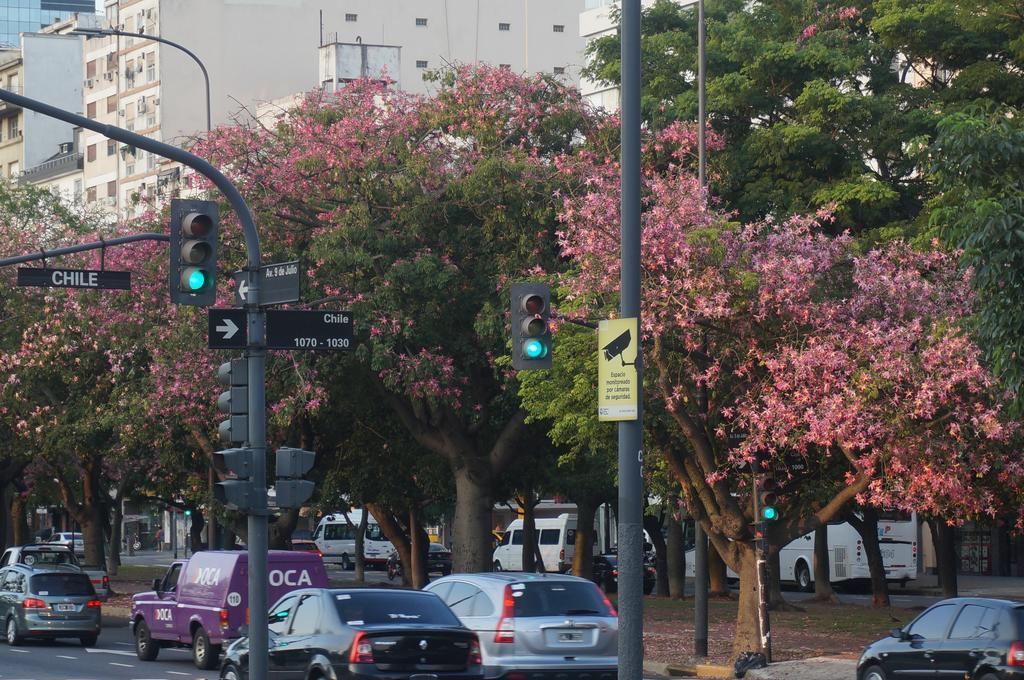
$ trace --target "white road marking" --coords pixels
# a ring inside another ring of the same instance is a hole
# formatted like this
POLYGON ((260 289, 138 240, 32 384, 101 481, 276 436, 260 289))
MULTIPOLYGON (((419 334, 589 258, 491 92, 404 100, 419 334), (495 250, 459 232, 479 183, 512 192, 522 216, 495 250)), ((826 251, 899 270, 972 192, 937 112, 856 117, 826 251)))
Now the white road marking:
POLYGON ((115 662, 108 662, 110 666, 111 665, 122 667, 132 668, 135 666, 134 665, 115 662))
POLYGON ((16 653, 31 653, 27 650, 11 648, 9 651, 16 653))
POLYGON ((117 650, 86 648, 86 653, 103 653, 133 657, 137 655, 133 652, 117 650))
POLYGON ((133 643, 123 642, 118 641, 118 642, 113 643, 115 644, 125 646, 134 646, 133 643))
POLYGON ((184 676, 189 676, 190 674, 189 673, 173 671, 166 671, 168 674, 184 676))
POLYGON ((72 660, 77 660, 77 657, 64 655, 56 655, 58 659, 59 658, 67 659, 72 660))

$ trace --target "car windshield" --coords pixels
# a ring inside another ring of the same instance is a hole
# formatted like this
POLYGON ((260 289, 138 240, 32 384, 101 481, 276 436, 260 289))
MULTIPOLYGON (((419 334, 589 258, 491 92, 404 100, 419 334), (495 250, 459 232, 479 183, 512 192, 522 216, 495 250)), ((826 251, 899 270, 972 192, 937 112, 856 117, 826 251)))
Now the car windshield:
POLYGON ((24 550, 20 561, 29 566, 58 565, 77 565, 74 559, 71 552, 66 550, 24 550))
POLYGON ((613 566, 617 566, 617 555, 605 555, 604 558, 608 565, 613 566))
POLYGON ((358 592, 334 593, 335 605, 342 621, 347 625, 357 627, 379 625, 417 624, 422 625, 460 626, 459 620, 438 597, 421 593, 395 591, 397 592, 358 592))
POLYGON ((611 611, 596 586, 588 582, 561 581, 531 582, 511 585, 511 593, 515 603, 514 613, 515 617, 533 617, 579 615, 612 616, 611 611))
POLYGON ((41 574, 30 576, 30 591, 34 594, 42 596, 95 596, 95 592, 87 575, 78 573, 56 573, 52 574, 41 574))
POLYGON ((435 543, 431 543, 429 547, 429 551, 433 553, 445 553, 449 552, 445 547, 439 544, 435 543))

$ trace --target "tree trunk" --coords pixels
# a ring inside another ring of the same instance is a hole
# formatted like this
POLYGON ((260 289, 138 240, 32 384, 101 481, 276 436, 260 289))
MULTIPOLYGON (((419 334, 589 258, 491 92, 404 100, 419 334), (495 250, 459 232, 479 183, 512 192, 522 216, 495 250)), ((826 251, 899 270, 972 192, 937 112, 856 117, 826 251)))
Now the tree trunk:
POLYGON ((646 513, 643 517, 643 526, 651 538, 655 549, 656 581, 657 595, 667 597, 669 593, 668 588, 668 559, 666 542, 661 530, 664 513, 661 520, 646 513))
POLYGON ((108 575, 112 577, 117 575, 120 562, 120 551, 122 539, 122 530, 123 508, 121 501, 123 488, 120 484, 118 492, 113 500, 112 506, 113 516, 110 531, 106 560, 106 568, 108 575))
POLYGON ((402 585, 408 587, 412 586, 412 557, 411 546, 412 542, 409 535, 394 513, 385 510, 383 506, 373 503, 366 503, 364 508, 372 514, 384 535, 394 546, 402 567, 402 585))
POLYGON ((943 597, 958 597, 958 582, 957 578, 959 558, 956 551, 955 538, 955 529, 940 518, 929 518, 927 522, 931 531, 936 550, 936 558, 939 583, 942 589, 943 597))
POLYGON ((14 519, 13 508, 16 492, 10 484, 5 484, 0 489, 0 544, 5 548, 18 544, 13 541, 14 527, 14 519))
MULTIPOLYGON (((739 602, 733 650, 734 657, 743 652, 766 652, 766 640, 762 638, 758 619, 759 603, 759 594, 757 580, 757 567, 755 553, 752 546, 742 545, 739 548, 739 567, 740 585, 739 602)), ((715 552, 713 548, 709 550, 709 555, 715 552)))
MULTIPOLYGON (((686 561, 682 522, 682 518, 670 510, 666 519, 667 523, 667 539, 666 543, 667 561, 667 595, 674 599, 683 599, 685 595, 685 585, 686 561)), ((662 579, 657 580, 658 594, 662 596, 662 579)), ((676 508, 673 498, 669 508, 676 508)))
POLYGON ((415 509, 410 509, 409 514, 410 558, 410 570, 413 589, 421 589, 429 582, 427 567, 427 553, 429 549, 429 538, 423 528, 415 509))
POLYGON ((368 525, 369 511, 364 509, 356 532, 355 545, 355 580, 360 583, 365 583, 366 570, 365 553, 365 536, 368 525))
POLYGON ((194 553, 203 550, 202 532, 206 524, 205 516, 202 510, 197 507, 193 507, 191 513, 191 518, 189 530, 190 549, 194 553))
POLYGON ((838 600, 831 585, 831 574, 828 544, 828 524, 826 523, 817 529, 814 536, 813 557, 814 601, 824 601, 839 604, 838 600))
POLYGON ((458 572, 488 572, 493 570, 490 527, 492 506, 491 495, 491 479, 489 473, 483 469, 484 463, 476 466, 482 469, 474 471, 469 465, 454 470, 454 475, 456 490, 456 504, 453 524, 454 538, 453 571, 458 572))
POLYGON ((224 539, 222 547, 226 550, 236 550, 237 537, 236 533, 229 523, 225 522, 223 526, 224 539))
POLYGON ((591 578, 593 573, 593 554, 595 534, 593 527, 598 504, 591 498, 580 497, 575 499, 577 506, 577 528, 575 538, 572 573, 583 578, 591 578))
POLYGON ((725 563, 715 548, 713 544, 709 544, 708 555, 709 597, 721 599, 730 599, 730 594, 725 563))
POLYGON ((298 521, 299 509, 294 508, 283 511, 277 518, 277 520, 270 524, 268 528, 268 548, 278 550, 285 550, 289 548, 290 538, 298 521))
POLYGON ((865 505, 861 510, 861 517, 857 517, 854 513, 848 513, 846 519, 857 531, 861 537, 869 567, 872 592, 872 606, 877 607, 887 607, 891 606, 885 574, 884 564, 878 540, 878 514, 875 508, 865 505))
POLYGON ((776 540, 771 540, 766 557, 767 568, 768 608, 773 611, 803 611, 801 608, 785 600, 781 589, 780 548, 776 540))
POLYGON ((521 557, 522 571, 529 573, 537 572, 537 565, 538 539, 537 535, 534 496, 532 492, 523 493, 518 501, 523 513, 523 534, 521 557))

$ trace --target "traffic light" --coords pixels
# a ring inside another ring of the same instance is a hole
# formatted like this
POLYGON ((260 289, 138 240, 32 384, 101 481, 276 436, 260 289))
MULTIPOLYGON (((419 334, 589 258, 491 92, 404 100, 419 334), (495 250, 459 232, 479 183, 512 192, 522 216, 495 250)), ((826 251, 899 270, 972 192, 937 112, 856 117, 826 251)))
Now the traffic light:
POLYGON ((315 453, 311 451, 287 447, 280 447, 276 453, 276 482, 275 487, 277 506, 283 508, 298 508, 312 496, 315 484, 311 481, 302 479, 312 468, 315 461, 315 453))
POLYGON ((760 513, 760 519, 767 521, 772 521, 779 518, 777 489, 778 491, 778 486, 777 482, 770 472, 758 476, 757 484, 758 502, 760 513))
POLYGON ((218 430, 221 441, 225 444, 244 443, 248 438, 248 359, 240 358, 232 360, 221 365, 218 370, 218 382, 229 389, 219 395, 217 403, 219 411, 228 415, 228 419, 220 423, 218 430))
POLYGON ((178 199, 171 199, 169 287, 172 302, 178 304, 201 306, 211 305, 215 303, 219 211, 216 203, 209 201, 178 199))
POLYGON ((539 283, 513 283, 511 291, 511 315, 512 357, 513 367, 519 370, 548 369, 552 367, 552 339, 549 325, 550 317, 550 285, 539 283))
POLYGON ((244 511, 253 507, 255 495, 251 479, 254 453, 252 449, 234 448, 215 452, 213 456, 213 465, 216 470, 229 478, 217 483, 214 488, 214 497, 227 507, 231 509, 244 511))

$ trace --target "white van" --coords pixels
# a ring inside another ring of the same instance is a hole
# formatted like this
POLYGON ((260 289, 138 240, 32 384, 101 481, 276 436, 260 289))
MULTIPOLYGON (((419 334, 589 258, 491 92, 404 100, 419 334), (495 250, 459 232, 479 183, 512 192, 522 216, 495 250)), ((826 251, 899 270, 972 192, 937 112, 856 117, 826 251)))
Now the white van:
MULTIPOLYGON (((313 535, 313 541, 323 557, 324 562, 340 563, 343 569, 350 570, 355 568, 355 539, 362 516, 363 510, 355 509, 346 513, 338 512, 327 515, 320 521, 313 535)), ((364 538, 364 560, 366 565, 384 567, 388 558, 395 549, 391 542, 385 536, 372 516, 368 514, 366 532, 364 538)))
MULTIPOLYGON (((564 572, 571 568, 576 540, 577 517, 564 512, 556 518, 536 518, 537 539, 545 571, 552 572, 564 572)), ((521 571, 523 567, 522 557, 523 531, 523 519, 516 519, 510 523, 503 533, 501 541, 493 553, 493 566, 495 571, 521 571)))

